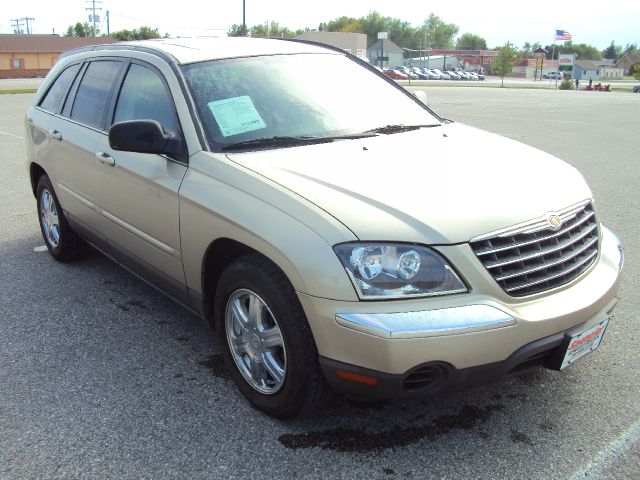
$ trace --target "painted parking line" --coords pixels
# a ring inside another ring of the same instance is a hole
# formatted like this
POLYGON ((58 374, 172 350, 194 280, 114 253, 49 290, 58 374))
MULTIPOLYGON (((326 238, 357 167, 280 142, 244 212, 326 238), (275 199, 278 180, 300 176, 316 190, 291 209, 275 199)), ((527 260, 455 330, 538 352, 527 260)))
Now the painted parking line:
POLYGON ((625 454, 635 446, 640 440, 640 421, 637 421, 621 434, 621 435, 611 442, 602 450, 587 464, 573 473, 567 480, 599 479, 606 473, 607 468, 613 464, 619 457, 625 454))
POLYGON ((0 131, 0 134, 3 135, 9 136, 20 140, 24 140, 24 137, 19 136, 8 132, 0 131))

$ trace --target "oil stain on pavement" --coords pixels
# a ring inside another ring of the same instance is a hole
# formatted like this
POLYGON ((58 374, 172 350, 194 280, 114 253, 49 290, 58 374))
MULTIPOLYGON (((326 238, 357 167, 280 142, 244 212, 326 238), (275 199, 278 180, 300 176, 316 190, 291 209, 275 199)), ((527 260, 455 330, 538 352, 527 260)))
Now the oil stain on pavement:
POLYGON ((427 424, 421 426, 401 427, 397 426, 391 429, 380 432, 371 432, 360 430, 340 428, 323 431, 281 435, 278 439, 282 445, 290 449, 311 448, 318 448, 343 452, 368 452, 406 446, 424 440, 433 441, 455 429, 468 430, 489 420, 494 413, 505 409, 502 404, 490 404, 484 407, 465 405, 457 413, 439 416, 427 424))

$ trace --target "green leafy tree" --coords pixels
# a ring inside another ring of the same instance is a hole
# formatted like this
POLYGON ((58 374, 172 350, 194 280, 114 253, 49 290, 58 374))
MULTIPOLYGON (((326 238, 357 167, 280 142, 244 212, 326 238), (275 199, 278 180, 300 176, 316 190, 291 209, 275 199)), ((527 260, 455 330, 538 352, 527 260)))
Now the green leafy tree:
POLYGON ((113 38, 121 41, 142 40, 160 38, 162 37, 157 28, 154 29, 150 27, 144 26, 130 30, 126 29, 114 32, 111 35, 113 38))
POLYGON ((635 79, 640 81, 640 63, 637 63, 633 68, 632 72, 635 79))
MULTIPOLYGON (((558 59, 557 55, 561 53, 566 53, 568 54, 573 53, 577 54, 577 58, 584 60, 600 60, 602 57, 602 51, 595 47, 584 43, 578 44, 574 44, 571 42, 566 42, 562 45, 556 45, 554 59, 558 59)), ((549 59, 553 53, 553 45, 548 45, 544 47, 548 54, 549 59)))
MULTIPOLYGON (((64 35, 66 37, 89 37, 93 36, 93 25, 86 22, 82 23, 77 21, 75 24, 69 26, 66 31, 64 35)), ((98 24, 96 26, 96 30, 95 35, 97 36, 100 32, 98 24)))
POLYGON ((426 40, 428 47, 436 49, 450 49, 454 47, 453 38, 459 33, 459 27, 454 24, 445 23, 441 18, 432 13, 431 13, 419 28, 417 34, 422 38, 426 40))
POLYGON ((623 53, 625 54, 632 53, 637 53, 638 51, 638 49, 637 44, 633 43, 635 44, 627 44, 625 48, 623 53))
POLYGON ((529 42, 525 42, 523 45, 522 50, 526 53, 528 54, 532 52, 532 44, 529 42))
POLYGON ((320 27, 321 25, 320 31, 337 32, 344 31, 343 29, 347 26, 359 20, 353 17, 343 16, 322 24, 321 22, 320 27))
POLYGON ((248 31, 249 30, 242 26, 244 25, 233 24, 229 29, 227 33, 228 37, 240 37, 247 36, 248 31))
POLYGON ((622 46, 618 45, 615 45, 614 41, 612 41, 609 47, 602 51, 602 57, 604 58, 617 60, 622 57, 623 53, 622 46))
POLYGON ((501 77, 501 87, 504 87, 504 77, 512 71, 514 60, 518 50, 510 43, 508 42, 498 50, 498 55, 494 58, 491 66, 493 73, 501 77))
POLYGON ((299 34, 303 32, 303 30, 299 30, 293 31, 286 27, 282 27, 275 21, 268 24, 259 24, 251 27, 250 32, 251 37, 267 38, 265 37, 276 38, 292 38, 299 34))
POLYGON ((465 33, 459 37, 456 42, 456 48, 460 50, 486 50, 487 46, 486 40, 482 37, 476 34, 469 33, 465 33))

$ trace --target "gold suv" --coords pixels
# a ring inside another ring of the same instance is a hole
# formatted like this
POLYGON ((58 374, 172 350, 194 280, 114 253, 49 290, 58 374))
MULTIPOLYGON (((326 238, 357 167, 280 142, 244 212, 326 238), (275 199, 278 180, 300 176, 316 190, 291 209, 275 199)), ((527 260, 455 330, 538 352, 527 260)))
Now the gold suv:
POLYGON ((614 307, 623 259, 619 240, 597 218, 591 191, 578 171, 558 159, 527 146, 441 118, 413 96, 362 61, 335 48, 302 42, 243 38, 239 39, 186 39, 123 43, 75 50, 63 56, 42 85, 26 115, 28 167, 44 240, 53 258, 66 263, 83 255, 90 244, 211 323, 218 333, 225 362, 240 390, 257 408, 280 418, 319 407, 333 388, 354 399, 378 399, 434 392, 519 373, 539 365, 562 370, 598 347, 614 307), (447 152, 473 144, 479 156, 450 156, 447 152))

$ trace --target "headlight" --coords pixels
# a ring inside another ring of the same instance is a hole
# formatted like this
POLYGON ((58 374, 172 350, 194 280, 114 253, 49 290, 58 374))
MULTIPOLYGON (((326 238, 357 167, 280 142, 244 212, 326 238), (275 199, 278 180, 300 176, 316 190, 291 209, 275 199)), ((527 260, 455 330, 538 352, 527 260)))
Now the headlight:
POLYGON ((334 249, 349 275, 361 299, 385 299, 440 295, 467 292, 467 288, 456 273, 442 257, 432 249, 416 245, 371 243, 337 244, 334 249))

